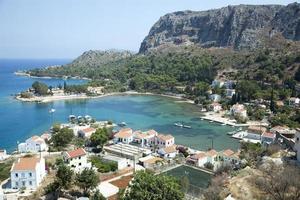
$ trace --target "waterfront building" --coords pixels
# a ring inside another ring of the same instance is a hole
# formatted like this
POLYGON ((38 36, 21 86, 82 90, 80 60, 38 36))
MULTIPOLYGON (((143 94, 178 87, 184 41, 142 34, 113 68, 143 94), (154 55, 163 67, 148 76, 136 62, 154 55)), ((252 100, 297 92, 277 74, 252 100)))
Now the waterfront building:
POLYGON ((156 145, 160 148, 164 148, 172 146, 175 144, 175 140, 173 136, 169 134, 168 135, 160 134, 158 136, 157 134, 156 141, 156 145))
POLYGON ((204 164, 208 162, 208 155, 204 152, 200 152, 198 153, 193 155, 188 158, 187 162, 188 162, 195 165, 199 167, 204 167, 204 164))
POLYGON ((247 111, 244 105, 242 104, 238 104, 238 103, 234 105, 233 105, 230 110, 231 115, 235 116, 233 117, 238 117, 247 118, 247 111))
POLYGON ((210 96, 210 100, 212 100, 214 102, 219 102, 221 100, 221 96, 218 94, 211 94, 210 96))
POLYGON ((48 146, 45 141, 44 139, 43 139, 39 136, 35 135, 28 139, 23 143, 20 143, 18 146, 18 151, 21 153, 30 153, 28 152, 34 153, 39 152, 46 151, 48 150, 48 146))
POLYGON ((122 129, 117 133, 114 136, 114 141, 117 142, 121 142, 127 144, 131 143, 133 140, 133 130, 129 128, 126 128, 122 129))
POLYGON ((91 127, 87 127, 89 128, 85 128, 83 129, 78 131, 78 137, 86 138, 90 138, 92 134, 96 132, 96 129, 91 127))
POLYGON ((300 99, 296 97, 293 97, 289 98, 289 105, 294 106, 298 106, 300 103, 300 99))
POLYGON ((91 168, 92 166, 90 162, 88 162, 87 155, 86 151, 82 148, 79 148, 74 150, 66 152, 63 152, 63 159, 66 164, 73 170, 77 172, 79 172, 86 168, 91 168))
POLYGON ((209 163, 213 164, 217 161, 218 153, 216 150, 212 149, 206 152, 207 159, 207 162, 211 162, 209 163))
POLYGON ((35 190, 40 184, 43 179, 46 175, 45 165, 45 161, 44 158, 32 157, 22 157, 24 158, 20 158, 12 165, 11 172, 11 188, 14 189, 18 189, 23 188, 35 190))
POLYGON ((165 158, 175 158, 178 152, 177 148, 176 150, 176 145, 171 145, 173 146, 169 146, 164 148, 159 149, 158 152, 159 155, 165 158))
POLYGON ((226 98, 232 98, 232 96, 236 93, 235 90, 236 89, 227 89, 226 88, 225 93, 226 98))
POLYGON ((150 155, 139 159, 139 164, 143 166, 144 168, 149 169, 153 169, 155 165, 158 165, 158 163, 163 162, 163 159, 155 156, 150 155))
POLYGON ((218 112, 222 110, 222 105, 216 102, 213 102, 211 105, 210 103, 209 110, 214 112, 218 112))
POLYGON ((139 131, 135 131, 133 134, 133 140, 136 144, 137 143, 141 145, 141 147, 153 145, 155 144, 155 137, 159 134, 154 130, 150 130, 145 132, 139 131))
POLYGON ((5 149, 0 149, 0 161, 7 159, 9 156, 8 154, 7 156, 7 153, 5 149))
POLYGON ((219 156, 218 154, 219 160, 221 160, 226 164, 237 164, 240 160, 238 154, 239 153, 236 153, 230 149, 229 149, 219 152, 219 156))

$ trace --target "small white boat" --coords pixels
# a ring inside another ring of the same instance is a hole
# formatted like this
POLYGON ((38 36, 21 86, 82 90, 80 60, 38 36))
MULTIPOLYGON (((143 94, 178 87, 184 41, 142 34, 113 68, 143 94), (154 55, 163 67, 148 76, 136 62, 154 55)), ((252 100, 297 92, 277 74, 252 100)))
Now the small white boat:
POLYGON ((174 126, 181 127, 183 127, 183 124, 179 123, 174 123, 174 126))
POLYGON ((191 129, 192 127, 188 125, 183 125, 183 128, 191 129))
POLYGON ((222 126, 228 125, 224 123, 223 122, 222 126))
POLYGON ((54 113, 56 110, 52 108, 52 109, 49 110, 49 113, 54 113))
POLYGON ((127 126, 126 122, 122 122, 117 125, 121 127, 127 126))
POLYGON ((211 123, 213 123, 213 121, 208 121, 211 123))

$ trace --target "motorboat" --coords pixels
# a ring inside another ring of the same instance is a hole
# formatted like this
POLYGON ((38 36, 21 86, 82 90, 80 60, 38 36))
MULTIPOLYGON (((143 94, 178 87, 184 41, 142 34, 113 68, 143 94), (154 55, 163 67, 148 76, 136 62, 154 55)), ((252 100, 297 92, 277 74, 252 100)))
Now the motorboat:
POLYGON ((174 126, 181 127, 182 129, 183 125, 183 124, 176 122, 178 123, 174 123, 174 126))
POLYGON ((183 128, 191 129, 192 127, 188 125, 183 125, 183 128))
POLYGON ((121 127, 127 126, 126 122, 122 122, 117 125, 121 127))
POLYGON ((56 110, 52 108, 52 109, 49 110, 49 113, 54 113, 56 110))

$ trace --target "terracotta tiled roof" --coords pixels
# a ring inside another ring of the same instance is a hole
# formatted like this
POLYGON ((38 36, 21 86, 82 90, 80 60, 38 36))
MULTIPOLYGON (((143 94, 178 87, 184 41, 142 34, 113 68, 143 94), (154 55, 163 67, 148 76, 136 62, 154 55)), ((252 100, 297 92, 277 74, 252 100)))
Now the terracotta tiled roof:
POLYGON ((223 151, 223 154, 228 157, 234 155, 235 152, 230 149, 226 149, 228 150, 223 151))
POLYGON ((277 137, 276 136, 276 135, 270 132, 266 132, 265 133, 264 132, 262 136, 264 137, 273 138, 277 137))
POLYGON ((167 147, 163 149, 164 151, 164 152, 168 154, 169 153, 177 152, 176 147, 177 146, 174 145, 167 147))
POLYGON ((160 140, 166 141, 167 140, 174 139, 174 137, 173 136, 169 134, 170 135, 165 135, 161 134, 157 136, 160 140))
POLYGON ((210 150, 207 152, 206 151, 206 155, 212 157, 212 156, 216 156, 218 154, 216 150, 212 149, 210 150))
POLYGON ((77 157, 86 155, 86 151, 82 148, 78 148, 78 149, 71 151, 66 152, 66 153, 68 156, 68 158, 76 158, 77 157))
POLYGON ((191 157, 191 158, 196 160, 204 158, 207 156, 204 152, 201 152, 196 154, 192 156, 191 157))
POLYGON ((40 158, 34 157, 22 157, 24 158, 19 158, 18 161, 13 164, 11 171, 30 170, 35 170, 37 164, 40 160, 40 158))
POLYGON ((153 137, 157 134, 154 134, 157 132, 153 130, 151 130, 146 132, 136 131, 133 133, 135 137, 141 139, 153 137))
POLYGON ((91 132, 96 131, 96 129, 91 127, 87 127, 89 128, 86 128, 82 130, 84 133, 88 133, 91 132))
POLYGON ((132 129, 128 128, 124 128, 126 129, 121 129, 115 136, 115 137, 120 138, 128 138, 132 136, 133 136, 133 134, 132 129))

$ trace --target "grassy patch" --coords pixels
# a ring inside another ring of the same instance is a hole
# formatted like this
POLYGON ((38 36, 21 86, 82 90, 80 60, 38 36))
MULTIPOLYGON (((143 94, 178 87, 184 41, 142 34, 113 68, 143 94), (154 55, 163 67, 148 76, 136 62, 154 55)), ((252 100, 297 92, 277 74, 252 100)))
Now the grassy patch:
POLYGON ((10 177, 10 170, 14 160, 12 159, 9 160, 3 163, 0 163, 0 180, 1 182, 10 177))
POLYGON ((98 170, 98 172, 105 173, 113 171, 116 171, 118 168, 117 163, 113 162, 104 162, 100 157, 96 156, 92 156, 91 155, 90 160, 94 167, 95 166, 98 170))

